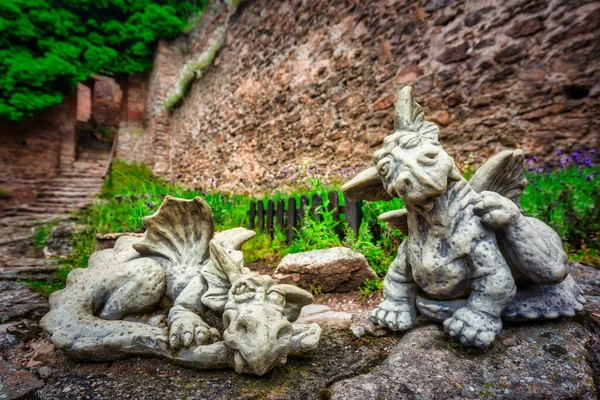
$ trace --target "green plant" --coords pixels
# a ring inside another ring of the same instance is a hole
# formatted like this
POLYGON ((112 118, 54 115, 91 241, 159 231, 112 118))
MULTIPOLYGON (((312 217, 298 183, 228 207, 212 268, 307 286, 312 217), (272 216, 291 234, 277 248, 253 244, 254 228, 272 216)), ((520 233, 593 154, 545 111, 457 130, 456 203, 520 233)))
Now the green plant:
POLYGON ((226 34, 226 30, 225 26, 221 26, 214 31, 213 36, 206 50, 195 58, 186 62, 180 72, 180 76, 175 85, 169 92, 165 101, 165 107, 169 109, 173 108, 183 97, 189 88, 193 79, 201 77, 204 70, 210 66, 224 42, 226 34))
POLYGON ((61 280, 57 281, 50 281, 50 282, 34 280, 25 280, 20 282, 30 287, 34 292, 39 293, 47 297, 54 292, 63 289, 65 286, 65 281, 61 280))
POLYGON ((0 199, 7 199, 11 198, 12 195, 10 191, 8 190, 0 189, 0 199))
POLYGON ((360 288, 360 291, 363 296, 367 296, 373 293, 380 291, 383 287, 383 283, 382 279, 378 278, 379 279, 367 279, 360 288))
POLYGON ((159 37, 173 38, 182 32, 191 16, 204 7, 204 1, 174 0, 112 0, 90 1, 54 0, 1 0, 0 5, 0 117, 16 121, 62 101, 65 94, 71 90, 80 82, 97 73, 128 74, 144 71, 152 66, 154 44, 159 37))
POLYGON ((56 223, 42 223, 44 224, 39 224, 35 226, 34 230, 34 234, 32 237, 32 244, 34 248, 39 249, 43 249, 47 244, 47 239, 53 227, 56 226, 56 223))

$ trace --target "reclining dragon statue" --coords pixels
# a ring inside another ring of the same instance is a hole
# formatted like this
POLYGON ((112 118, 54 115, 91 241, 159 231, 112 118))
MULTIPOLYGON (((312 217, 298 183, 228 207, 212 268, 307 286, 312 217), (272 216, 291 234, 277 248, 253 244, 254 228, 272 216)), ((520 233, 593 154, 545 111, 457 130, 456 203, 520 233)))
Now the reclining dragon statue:
POLYGON ((384 301, 371 313, 374 324, 394 330, 408 330, 415 321, 417 310, 427 318, 441 323, 451 338, 467 346, 487 347, 501 331, 503 321, 521 321, 572 316, 583 308, 584 299, 581 290, 568 274, 567 258, 558 234, 541 221, 522 215, 518 199, 527 183, 523 166, 524 156, 521 150, 503 151, 492 158, 476 172, 468 182, 463 178, 452 159, 443 149, 438 139, 438 126, 425 120, 422 110, 413 98, 412 87, 406 86, 400 92, 396 101, 394 133, 384 139, 383 147, 374 153, 374 166, 363 171, 342 187, 347 199, 376 201, 400 197, 406 205, 403 209, 382 214, 380 219, 402 230, 406 236, 384 279, 384 301))
POLYGON ((50 335, 55 346, 74 358, 84 360, 111 360, 128 355, 154 355, 182 365, 200 369, 234 367, 236 372, 263 375, 277 365, 285 364, 288 355, 309 352, 317 347, 322 332, 318 324, 294 324, 303 306, 314 302, 311 294, 292 285, 279 284, 270 277, 253 272, 243 266, 242 244, 255 236, 253 231, 237 228, 215 234, 213 213, 206 201, 200 198, 189 200, 177 199, 167 196, 160 208, 154 215, 145 218, 147 230, 142 238, 121 236, 113 249, 98 251, 91 256, 88 268, 73 270, 68 276, 66 288, 50 295, 50 310, 41 321, 41 325, 50 335))

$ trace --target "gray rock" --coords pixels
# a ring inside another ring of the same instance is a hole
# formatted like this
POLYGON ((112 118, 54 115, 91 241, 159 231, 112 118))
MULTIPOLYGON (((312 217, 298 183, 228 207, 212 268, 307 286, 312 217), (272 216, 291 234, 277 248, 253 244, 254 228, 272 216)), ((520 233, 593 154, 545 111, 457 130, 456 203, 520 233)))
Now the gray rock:
POLYGON ((275 270, 274 277, 282 282, 292 283, 306 289, 320 289, 323 293, 332 292, 345 292, 357 289, 367 279, 375 279, 376 275, 367 262, 363 255, 345 247, 338 247, 329 249, 318 250, 286 255, 275 270))
POLYGON ((46 241, 47 245, 43 249, 43 253, 46 258, 58 256, 65 256, 73 252, 71 241, 72 243, 72 236, 78 232, 83 232, 87 229, 84 225, 80 225, 70 221, 64 221, 51 229, 46 241))
POLYGON ((38 389, 43 386, 43 383, 33 376, 32 374, 21 368, 0 358, 0 399, 9 400, 28 398, 38 389))
POLYGON ((506 325, 502 334, 513 340, 506 340, 507 346, 498 341, 485 351, 464 348, 448 340, 440 326, 428 324, 409 331, 389 353, 388 359, 368 373, 335 383, 329 393, 334 399, 458 399, 507 398, 514 399, 535 398, 564 399, 568 398, 595 399, 595 391, 593 371, 589 363, 590 355, 586 349, 592 338, 590 332, 576 322, 565 320, 521 325, 506 325))
POLYGON ((237 374, 232 370, 209 370, 201 372, 165 362, 157 358, 136 357, 109 363, 77 363, 68 359, 59 364, 52 365, 52 372, 45 386, 36 392, 36 398, 43 400, 57 399, 66 400, 86 398, 121 399, 213 399, 217 400, 242 399, 299 400, 319 398, 319 393, 338 380, 357 374, 378 364, 395 342, 394 336, 385 341, 374 337, 367 341, 358 340, 347 332, 330 332, 324 334, 319 345, 319 350, 309 357, 290 357, 286 365, 273 369, 261 378, 244 374, 237 374), (69 392, 63 392, 65 387, 70 387, 69 392))
POLYGON ((352 314, 346 312, 336 311, 326 305, 314 304, 304 306, 299 317, 296 322, 304 324, 316 323, 324 330, 345 330, 349 328, 352 322, 352 314))
POLYGON ((48 304, 45 298, 41 295, 32 291, 28 286, 15 282, 0 281, 0 323, 4 323, 10 321, 40 316, 47 312, 49 308, 48 304))

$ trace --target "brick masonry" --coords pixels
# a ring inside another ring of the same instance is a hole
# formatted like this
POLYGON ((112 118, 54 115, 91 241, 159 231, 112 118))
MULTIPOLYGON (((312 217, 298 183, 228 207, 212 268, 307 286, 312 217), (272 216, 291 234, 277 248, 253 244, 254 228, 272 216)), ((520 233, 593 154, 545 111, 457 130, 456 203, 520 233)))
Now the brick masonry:
POLYGON ((20 124, 0 120, 0 178, 0 182, 27 181, 47 180, 56 176, 62 167, 70 166, 75 159, 76 136, 75 132, 76 108, 75 97, 74 93, 62 103, 49 108, 33 118, 29 118, 20 124))

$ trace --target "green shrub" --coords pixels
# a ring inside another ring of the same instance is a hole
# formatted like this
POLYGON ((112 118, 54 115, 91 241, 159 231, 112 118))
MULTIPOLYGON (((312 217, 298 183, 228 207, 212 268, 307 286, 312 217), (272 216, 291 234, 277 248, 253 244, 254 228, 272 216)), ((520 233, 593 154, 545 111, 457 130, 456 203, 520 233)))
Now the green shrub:
MULTIPOLYGON (((386 224, 378 219, 379 214, 404 207, 402 201, 397 198, 387 202, 363 202, 363 220, 358 236, 348 226, 343 217, 341 221, 336 221, 328 207, 327 192, 340 189, 336 183, 325 185, 319 177, 310 176, 306 179, 301 179, 307 172, 301 166, 293 181, 306 182, 269 195, 276 203, 280 199, 295 198, 299 206, 301 196, 311 197, 318 193, 324 200, 324 204, 317 209, 316 215, 307 214, 303 221, 302 229, 296 236, 291 246, 287 245, 285 232, 276 229, 272 237, 264 231, 243 246, 245 262, 266 261, 268 266, 273 266, 286 254, 344 245, 364 254, 379 278, 363 283, 362 292, 368 294, 381 288, 382 281, 404 237, 400 230, 388 228, 386 224)), ((142 164, 130 164, 120 161, 116 161, 100 195, 106 203, 92 205, 89 210, 79 216, 80 222, 86 225, 89 229, 74 236, 74 253, 63 262, 65 268, 59 275, 63 280, 71 269, 86 266, 90 255, 95 246, 96 232, 144 231, 142 217, 154 213, 166 195, 189 199, 199 196, 204 197, 213 209, 217 231, 240 226, 248 226, 247 212, 251 201, 256 200, 251 197, 206 191, 199 187, 186 188, 175 179, 165 180, 155 177, 149 169, 142 164)), ((536 217, 547 223, 558 232, 561 236, 572 259, 585 260, 598 259, 600 223, 600 171, 598 167, 583 165, 570 165, 558 170, 541 171, 534 168, 526 173, 530 183, 521 197, 521 204, 525 214, 536 217)), ((48 233, 40 230, 37 241, 41 244, 48 233)))
POLYGON ((106 74, 142 72, 152 66, 154 44, 159 37, 173 38, 180 34, 191 17, 204 7, 205 1, 173 0, 112 0, 90 1, 52 0, 1 0, 0 5, 0 117, 16 121, 62 101, 65 94, 94 74, 102 73, 106 74))

